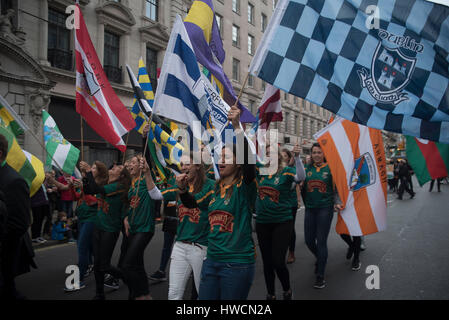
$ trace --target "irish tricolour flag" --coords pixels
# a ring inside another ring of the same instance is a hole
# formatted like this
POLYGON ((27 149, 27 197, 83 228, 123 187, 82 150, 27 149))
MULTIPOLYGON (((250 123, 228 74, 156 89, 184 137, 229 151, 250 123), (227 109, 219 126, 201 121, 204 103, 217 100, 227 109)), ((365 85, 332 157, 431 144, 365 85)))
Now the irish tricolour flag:
POLYGON ((47 154, 46 166, 53 165, 69 174, 73 174, 76 164, 78 160, 80 151, 67 141, 62 135, 54 120, 49 113, 43 110, 43 115, 44 137, 47 154))
POLYGON ((418 181, 421 186, 433 179, 447 177, 449 172, 449 144, 437 143, 422 139, 406 136, 406 155, 409 163, 412 167, 418 181))

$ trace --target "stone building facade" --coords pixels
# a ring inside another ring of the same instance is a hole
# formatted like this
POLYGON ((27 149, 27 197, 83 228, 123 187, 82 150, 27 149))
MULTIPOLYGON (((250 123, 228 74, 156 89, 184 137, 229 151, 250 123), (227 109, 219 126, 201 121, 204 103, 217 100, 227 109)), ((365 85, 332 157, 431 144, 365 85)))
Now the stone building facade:
MULTIPOLYGON (((75 89, 74 30, 67 29, 65 23, 71 12, 66 8, 74 4, 74 0, 0 0, 0 93, 16 110, 30 126, 42 143, 42 109, 48 110, 55 120, 64 136, 77 147, 81 146, 80 118, 75 109, 75 89)), ((128 63, 137 74, 137 62, 141 56, 145 62, 154 88, 157 84, 157 71, 161 66, 171 30, 176 14, 186 17, 193 0, 79 0, 81 9, 91 38, 101 62, 113 88, 126 107, 131 107, 133 94, 125 68, 128 63)), ((274 9, 273 0, 213 0, 226 52, 224 69, 234 87, 236 94, 240 92, 253 56, 274 9)), ((281 92, 284 122, 271 126, 279 129, 279 143, 292 147, 297 141, 304 147, 310 147, 313 134, 324 126, 330 115, 328 111, 296 97, 281 92)), ((108 144, 84 123, 84 156, 87 161, 98 159, 108 163, 121 160, 120 152, 108 144)), ((264 82, 250 75, 241 100, 255 115, 264 91, 264 82)), ((25 133, 19 140, 26 150, 44 160, 45 152, 31 133, 25 133)), ((128 142, 130 154, 140 149, 140 138, 132 131, 128 142)))

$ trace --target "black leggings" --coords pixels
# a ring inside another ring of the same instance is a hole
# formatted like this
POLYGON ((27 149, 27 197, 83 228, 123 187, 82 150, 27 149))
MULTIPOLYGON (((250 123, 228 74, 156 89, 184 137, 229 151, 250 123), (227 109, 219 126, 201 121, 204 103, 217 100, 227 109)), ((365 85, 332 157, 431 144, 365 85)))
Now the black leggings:
POLYGON ((132 299, 139 297, 144 296, 149 294, 149 289, 147 276, 144 265, 144 252, 153 235, 150 231, 143 233, 139 233, 129 234, 126 243, 126 247, 122 262, 124 280, 128 287, 130 293, 129 297, 132 299))
POLYGON ((290 289, 289 272, 287 268, 285 259, 288 247, 290 242, 293 229, 293 220, 281 223, 271 223, 267 224, 259 223, 256 224, 256 231, 263 262, 265 280, 268 294, 273 296, 275 293, 275 271, 285 292, 290 289))
POLYGON ((298 206, 294 206, 296 207, 292 207, 293 223, 293 229, 289 246, 289 250, 290 252, 294 252, 295 250, 296 238, 295 225, 297 212, 298 206))
POLYGON ((94 267, 94 272, 96 283, 96 295, 104 295, 104 276, 106 273, 110 274, 116 278, 122 278, 123 276, 119 269, 116 268, 111 265, 111 259, 117 240, 119 236, 119 232, 108 232, 95 228, 93 234, 93 245, 94 267))
POLYGON ((354 254, 354 259, 359 259, 360 250, 361 242, 361 237, 359 236, 352 236, 345 234, 340 234, 341 237, 348 245, 353 250, 354 254))

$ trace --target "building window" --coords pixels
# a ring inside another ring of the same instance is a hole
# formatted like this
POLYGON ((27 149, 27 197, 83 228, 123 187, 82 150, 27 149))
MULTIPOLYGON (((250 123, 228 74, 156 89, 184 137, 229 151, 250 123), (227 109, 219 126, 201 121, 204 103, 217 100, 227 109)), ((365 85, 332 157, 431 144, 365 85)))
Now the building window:
POLYGON ((288 93, 286 92, 284 92, 284 100, 288 102, 288 93))
POLYGON ((240 61, 237 59, 233 58, 232 67, 232 75, 234 80, 236 81, 240 81, 240 61))
POLYGON ((240 0, 232 0, 232 8, 233 12, 238 13, 240 13, 240 0))
POLYGON ((250 111, 251 111, 252 114, 256 114, 257 112, 257 110, 255 110, 255 101, 253 100, 249 100, 248 106, 250 111))
POLYGON ((67 17, 64 13, 49 8, 48 13, 48 48, 47 50, 48 60, 52 66, 58 68, 68 70, 72 70, 73 63, 72 62, 72 52, 70 49, 70 30, 66 28, 65 22, 67 17))
POLYGON ((151 20, 158 21, 158 0, 146 0, 146 17, 150 18, 151 20))
POLYGON ((232 42, 233 46, 238 47, 240 47, 240 43, 239 30, 241 28, 237 27, 239 26, 233 25, 232 30, 232 42))
POLYGON ((298 103, 298 99, 297 96, 294 96, 294 104, 296 105, 298 103))
POLYGON ((249 87, 253 87, 254 83, 254 80, 252 75, 250 74, 248 77, 248 85, 249 87))
POLYGON ((266 85, 264 81, 262 81, 262 90, 264 91, 266 87, 266 85))
POLYGON ((315 132, 315 124, 314 120, 311 120, 310 123, 310 137, 308 138, 311 138, 315 132))
POLYGON ((307 120, 304 116, 302 123, 302 132, 303 138, 307 137, 307 120))
POLYGON ((122 82, 122 69, 119 65, 120 40, 119 35, 106 31, 104 33, 104 70, 109 80, 113 82, 120 83, 122 82))
POLYGON ((298 121, 298 117, 296 114, 294 117, 294 134, 297 135, 298 133, 298 125, 299 125, 298 121))
POLYGON ((267 17, 266 15, 262 13, 261 16, 261 30, 263 33, 266 29, 267 25, 267 17))
POLYGON ((289 133, 288 123, 289 121, 289 116, 290 116, 289 112, 285 112, 285 133, 289 133))
POLYGON ((250 3, 248 3, 248 22, 253 25, 254 25, 254 6, 250 3))
POLYGON ((150 80, 152 84, 153 91, 155 92, 157 84, 157 51, 154 50, 148 47, 146 49, 146 64, 147 70, 150 80))
POLYGON ((223 17, 218 14, 215 14, 216 20, 219 30, 221 38, 223 38, 223 17))
POLYGON ((254 55, 254 37, 250 35, 248 35, 248 54, 250 55, 254 55))

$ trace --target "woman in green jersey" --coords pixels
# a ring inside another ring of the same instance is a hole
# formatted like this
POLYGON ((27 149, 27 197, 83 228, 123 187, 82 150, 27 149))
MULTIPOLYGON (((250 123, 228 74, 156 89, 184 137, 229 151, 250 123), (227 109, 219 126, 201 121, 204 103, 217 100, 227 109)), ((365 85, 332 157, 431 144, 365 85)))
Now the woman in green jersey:
POLYGON ((169 300, 179 300, 183 299, 184 291, 192 270, 194 278, 194 284, 197 290, 199 289, 201 270, 203 262, 206 256, 208 243, 207 238, 209 233, 208 206, 212 195, 214 191, 214 181, 207 178, 203 164, 194 164, 192 156, 183 156, 181 159, 182 173, 176 178, 176 188, 167 189, 166 192, 162 191, 165 200, 177 200, 179 222, 177 230, 177 237, 172 252, 171 257, 169 283, 169 291, 168 296, 169 300))
POLYGON ((228 299, 243 300, 247 298, 254 276, 255 254, 255 248, 252 235, 250 206, 254 203, 256 195, 255 165, 248 164, 248 143, 243 137, 243 132, 240 128, 240 109, 233 105, 227 117, 232 124, 237 138, 237 146, 231 147, 227 146, 222 149, 222 158, 219 166, 220 178, 216 183, 208 209, 210 229, 208 239, 207 259, 203 263, 199 292, 199 300, 223 300, 228 299), (238 164, 237 159, 245 158, 243 162, 238 164), (243 151, 244 157, 239 157, 243 151))
POLYGON ((123 273, 125 282, 128 286, 130 293, 129 298, 139 300, 150 300, 148 281, 144 265, 144 251, 154 234, 155 222, 155 210, 154 201, 163 199, 159 190, 155 185, 147 161, 142 156, 137 156, 132 158, 129 164, 129 169, 132 180, 131 186, 128 192, 128 198, 131 203, 124 219, 125 230, 128 237, 127 242, 126 251, 123 257, 123 273))
POLYGON ((268 147, 268 156, 269 162, 265 165, 265 169, 271 168, 272 158, 277 156, 277 160, 278 168, 274 167, 275 172, 269 175, 257 174, 258 190, 258 195, 256 203, 256 231, 263 262, 265 280, 267 291, 267 300, 272 300, 276 299, 275 292, 275 275, 276 273, 282 285, 284 300, 291 300, 292 296, 292 291, 290 286, 289 273, 286 264, 286 255, 294 227, 292 211, 292 198, 296 200, 296 194, 295 185, 300 181, 304 180, 305 174, 303 165, 299 156, 300 149, 297 144, 293 151, 295 158, 295 167, 289 166, 289 162, 282 155, 277 149, 277 145, 268 147))
POLYGON ((305 208, 304 232, 306 245, 317 259, 315 266, 316 281, 314 287, 320 289, 325 287, 325 283, 324 276, 328 253, 327 246, 327 241, 335 209, 341 210, 341 205, 336 205, 334 200, 338 195, 332 179, 331 171, 326 161, 322 150, 319 144, 315 143, 312 147, 311 154, 311 163, 305 166, 306 175, 302 190, 302 197, 304 202, 305 208))
POLYGON ((111 266, 111 258, 121 230, 123 218, 128 205, 128 198, 127 194, 130 186, 131 180, 129 172, 121 165, 114 165, 109 171, 109 179, 108 184, 103 187, 97 185, 94 180, 91 173, 87 168, 87 180, 83 187, 86 194, 96 194, 98 201, 98 208, 93 237, 94 271, 96 283, 96 295, 94 299, 101 300, 105 300, 104 287, 104 278, 106 273, 112 275, 117 279, 122 277, 122 273, 118 269, 111 266))

